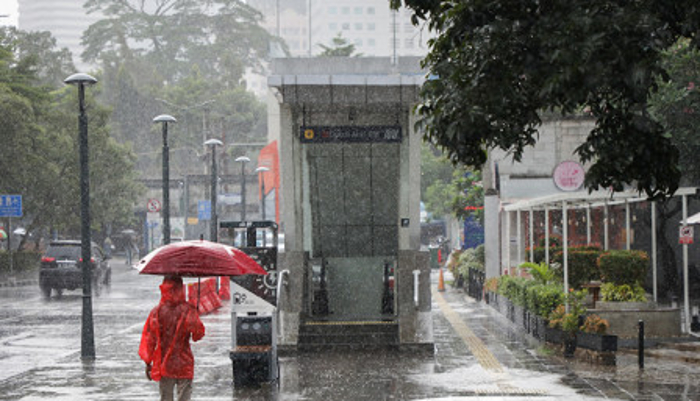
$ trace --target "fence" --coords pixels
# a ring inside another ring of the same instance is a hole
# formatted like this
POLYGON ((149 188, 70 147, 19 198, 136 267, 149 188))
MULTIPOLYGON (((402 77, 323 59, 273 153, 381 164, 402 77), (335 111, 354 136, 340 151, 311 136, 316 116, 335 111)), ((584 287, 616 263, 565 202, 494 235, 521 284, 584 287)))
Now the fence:
POLYGON ((468 295, 478 301, 482 301, 483 292, 483 288, 485 280, 485 272, 475 268, 469 268, 468 293, 468 295))

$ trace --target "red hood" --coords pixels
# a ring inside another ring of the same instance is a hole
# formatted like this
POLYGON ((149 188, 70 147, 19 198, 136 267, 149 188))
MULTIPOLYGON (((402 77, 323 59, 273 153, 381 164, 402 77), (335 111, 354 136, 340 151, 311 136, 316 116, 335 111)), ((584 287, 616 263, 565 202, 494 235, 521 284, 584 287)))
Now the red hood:
POLYGON ((176 279, 165 278, 163 282, 160 286, 161 294, 161 303, 167 303, 173 305, 186 302, 184 287, 181 279, 174 280, 176 279))

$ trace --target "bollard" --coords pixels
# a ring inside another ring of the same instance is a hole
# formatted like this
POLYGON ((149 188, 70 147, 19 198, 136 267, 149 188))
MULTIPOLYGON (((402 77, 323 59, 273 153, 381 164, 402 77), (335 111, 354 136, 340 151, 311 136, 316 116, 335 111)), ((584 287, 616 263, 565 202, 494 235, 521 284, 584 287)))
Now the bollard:
POLYGON ((639 369, 644 370, 644 321, 639 319, 638 328, 638 361, 639 369))

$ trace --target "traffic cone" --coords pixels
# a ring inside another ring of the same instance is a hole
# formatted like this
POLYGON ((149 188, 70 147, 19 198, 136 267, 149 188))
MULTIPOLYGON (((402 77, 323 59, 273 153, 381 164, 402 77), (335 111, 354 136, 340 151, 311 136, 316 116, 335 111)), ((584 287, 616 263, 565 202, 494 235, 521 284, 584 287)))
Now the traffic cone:
POLYGON ((445 290, 444 279, 442 267, 440 267, 439 272, 438 288, 437 288, 439 292, 444 292, 445 290))

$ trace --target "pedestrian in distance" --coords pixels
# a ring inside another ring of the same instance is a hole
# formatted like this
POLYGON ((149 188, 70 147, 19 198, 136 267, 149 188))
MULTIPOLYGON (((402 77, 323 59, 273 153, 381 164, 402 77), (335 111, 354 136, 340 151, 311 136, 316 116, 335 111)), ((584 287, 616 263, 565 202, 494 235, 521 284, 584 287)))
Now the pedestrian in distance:
POLYGON ((144 327, 139 348, 139 355, 146 365, 146 375, 149 380, 159 381, 160 401, 174 401, 175 389, 177 393, 177 401, 189 401, 191 397, 194 372, 194 358, 190 345, 190 339, 195 342, 204 337, 205 329, 195 308, 186 302, 184 285, 181 278, 176 276, 166 276, 160 286, 161 294, 160 303, 150 312, 144 327))

